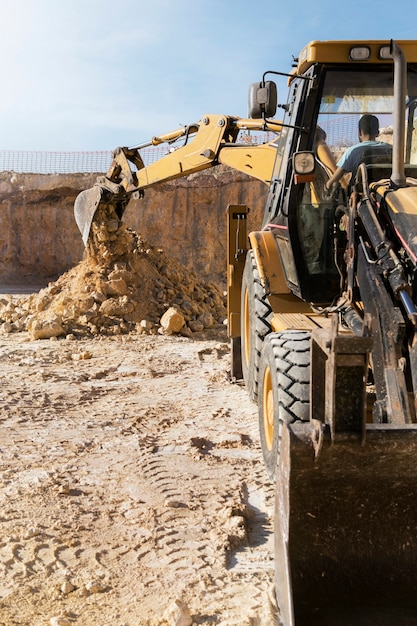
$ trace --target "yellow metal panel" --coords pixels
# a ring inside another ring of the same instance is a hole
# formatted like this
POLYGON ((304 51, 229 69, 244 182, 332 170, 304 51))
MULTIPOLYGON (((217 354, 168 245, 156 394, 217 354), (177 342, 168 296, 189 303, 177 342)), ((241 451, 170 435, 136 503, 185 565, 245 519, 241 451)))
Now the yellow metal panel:
POLYGON ((393 213, 405 213, 411 215, 417 215, 417 187, 407 187, 405 188, 401 188, 391 192, 386 193, 385 198, 388 205, 393 213))
POLYGON ((247 229, 247 217, 249 210, 246 205, 229 205, 227 209, 228 220, 227 227, 227 300, 228 331, 229 337, 240 337, 241 312, 241 286, 248 244, 247 229))
POLYGON ((276 294, 287 294, 291 293, 286 282, 278 252, 275 237, 271 231, 255 231, 249 234, 251 246, 254 252, 255 258, 262 283, 267 293, 276 294))
MULTIPOLYGON (((349 41, 313 41, 306 45, 300 53, 298 63, 297 74, 303 74, 313 63, 352 63, 354 66, 359 61, 352 61, 349 56, 350 50, 354 47, 367 46, 371 52, 369 60, 363 63, 387 63, 387 59, 379 59, 379 51, 381 47, 390 46, 390 40, 380 40, 364 41, 353 40, 349 41)), ((408 62, 417 62, 417 41, 413 40, 396 40, 396 42, 402 49, 408 62)))
MULTIPOLYGON (((199 123, 197 132, 189 142, 158 160, 141 169, 137 173, 137 188, 143 189, 160 181, 168 181, 206 169, 213 166, 221 143, 229 129, 234 129, 234 119, 221 115, 205 115, 199 123)), ((167 134, 158 139, 162 140, 171 134, 167 134)), ((154 143, 158 138, 154 138, 154 143)))
POLYGON ((219 154, 219 163, 225 164, 239 171, 246 173, 251 176, 260 180, 269 185, 271 180, 275 161, 277 153, 276 148, 276 144, 272 143, 249 146, 229 146, 221 148, 219 154))
POLYGON ((241 333, 241 317, 240 313, 230 312, 228 320, 228 331, 229 337, 239 337, 241 333))
POLYGON ((283 332, 287 330, 301 330, 312 331, 319 328, 328 327, 330 323, 329 319, 322 316, 312 314, 308 315, 300 313, 274 313, 273 318, 271 322, 272 328, 274 332, 283 332))

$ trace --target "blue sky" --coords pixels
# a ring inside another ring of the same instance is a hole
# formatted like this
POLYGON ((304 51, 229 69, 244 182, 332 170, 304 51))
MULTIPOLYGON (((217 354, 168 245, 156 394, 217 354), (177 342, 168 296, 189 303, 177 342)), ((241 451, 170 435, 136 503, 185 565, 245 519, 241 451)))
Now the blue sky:
MULTIPOLYGON (((292 58, 312 39, 417 39, 414 0, 367 2, 363 0, 351 0, 348 4, 327 0, 300 0, 296 1, 270 0, 129 0, 118 3, 113 0, 0 0, 0 56, 1 60, 0 133, 0 150, 45 150, 50 151, 110 150, 120 145, 134 146, 156 135, 199 120, 206 113, 221 113, 245 117, 247 113, 248 84, 261 79, 264 70, 290 71, 292 58)), ((280 102, 286 101, 285 88, 280 90, 280 102)))

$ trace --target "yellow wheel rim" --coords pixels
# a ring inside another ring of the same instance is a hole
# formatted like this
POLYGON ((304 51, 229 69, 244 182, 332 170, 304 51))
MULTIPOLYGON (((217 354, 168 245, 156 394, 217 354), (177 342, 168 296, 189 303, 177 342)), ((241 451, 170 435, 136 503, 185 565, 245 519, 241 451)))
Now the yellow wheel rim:
POLYGON ((271 372, 269 367, 267 367, 264 372, 263 387, 263 422, 265 441, 266 446, 268 450, 272 450, 274 435, 274 402, 271 377, 271 372))

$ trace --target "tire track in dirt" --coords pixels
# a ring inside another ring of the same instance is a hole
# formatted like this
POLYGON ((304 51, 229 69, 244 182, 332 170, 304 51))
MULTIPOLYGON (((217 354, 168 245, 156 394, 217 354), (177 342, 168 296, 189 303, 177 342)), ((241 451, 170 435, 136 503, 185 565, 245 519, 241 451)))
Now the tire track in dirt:
POLYGON ((9 355, 0 377, 5 412, 1 416, 0 507, 0 626, 44 626, 53 615, 66 615, 71 624, 86 626, 166 626, 161 616, 178 599, 188 606, 195 624, 247 625, 268 626, 275 623, 271 591, 273 577, 271 547, 272 492, 264 470, 259 449, 256 407, 247 401, 244 389, 227 381, 228 351, 224 343, 217 340, 194 341, 164 337, 97 341, 13 343, 13 337, 0 338, 0 349, 9 355))

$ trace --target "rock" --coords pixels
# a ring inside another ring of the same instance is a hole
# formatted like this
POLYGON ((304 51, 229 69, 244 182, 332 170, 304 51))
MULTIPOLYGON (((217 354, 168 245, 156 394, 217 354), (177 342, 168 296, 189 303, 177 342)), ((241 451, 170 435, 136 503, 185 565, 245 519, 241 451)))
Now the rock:
POLYGON ((119 298, 110 298, 105 300, 100 306, 100 314, 112 317, 121 317, 125 314, 131 313, 133 311, 134 307, 133 303, 129 302, 126 296, 123 296, 119 298))
POLYGON ((85 586, 86 590, 90 593, 92 594, 97 593, 101 593, 105 591, 106 587, 106 585, 102 582, 98 580, 93 580, 88 582, 85 586))
POLYGON ((41 533, 40 529, 36 527, 31 527, 27 529, 25 534, 24 537, 25 539, 29 539, 40 535, 41 533))
POLYGON ((21 319, 17 319, 12 325, 12 329, 19 332, 24 330, 25 328, 25 321, 23 315, 21 319))
POLYGON ((76 587, 69 581, 64 581, 64 582, 61 586, 61 592, 66 595, 70 593, 75 590, 76 587))
POLYGON ((204 329, 204 325, 201 321, 197 320, 190 320, 188 324, 188 325, 192 331, 193 332, 202 332, 204 329))
POLYGON ((40 298, 37 302, 36 307, 35 307, 37 312, 40 312, 46 309, 49 303, 49 297, 44 296, 46 297, 40 298))
POLYGON ((116 262, 114 265, 114 270, 108 274, 108 280, 110 281, 122 279, 127 283, 132 280, 132 276, 130 272, 126 269, 126 265, 124 263, 120 263, 116 262))
POLYGON ((88 360, 92 358, 92 353, 88 351, 82 351, 84 352, 74 353, 71 356, 72 361, 88 360))
POLYGON ((170 307, 163 315, 161 318, 160 323, 164 333, 168 334, 173 333, 178 333, 185 324, 185 320, 183 315, 174 307, 170 307))
POLYGON ((67 617, 63 616, 55 616, 50 619, 50 626, 71 626, 71 622, 67 617))
POLYGON ((47 339, 60 336, 65 335, 65 331, 62 325, 62 321, 59 315, 52 319, 32 319, 27 328, 30 334, 34 340, 43 339, 47 339))
POLYGON ((69 485, 66 483, 62 483, 64 484, 59 485, 58 489, 58 493, 62 495, 68 495, 71 493, 71 489, 69 485))
POLYGON ((127 291, 127 286, 126 281, 121 278, 110 280, 106 283, 105 287, 107 294, 113 296, 121 296, 126 295, 127 291))
POLYGON ((229 521, 225 525, 225 530, 226 528, 229 543, 232 548, 236 548, 243 544, 247 541, 246 523, 244 517, 239 515, 231 517, 229 521))
POLYGON ((209 311, 205 311, 199 316, 198 321, 203 324, 204 328, 208 329, 212 327, 214 323, 213 315, 209 311))
POLYGON ((140 327, 146 331, 149 331, 155 327, 154 323, 149 320, 143 319, 140 322, 140 327))
POLYGON ((91 293, 91 297, 93 298, 95 302, 101 304, 105 299, 106 301, 106 295, 101 291, 95 291, 91 293))
POLYGON ((193 621, 188 606, 182 601, 177 599, 164 613, 164 619, 168 624, 170 626, 192 626, 193 621))
POLYGON ((188 326, 184 325, 181 329, 179 333, 180 335, 185 337, 192 338, 193 334, 191 330, 188 326))

